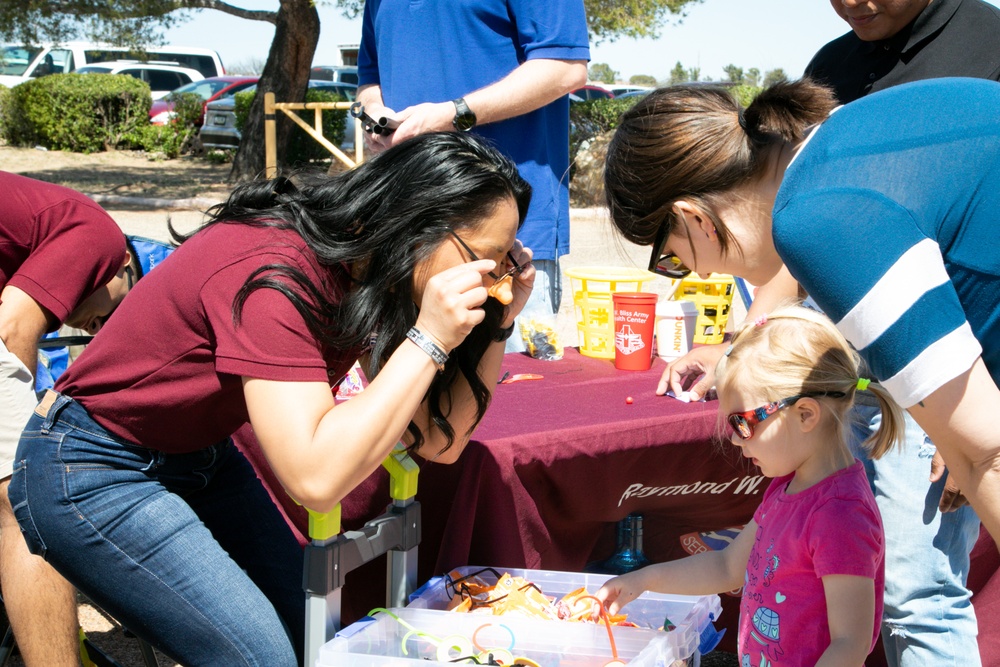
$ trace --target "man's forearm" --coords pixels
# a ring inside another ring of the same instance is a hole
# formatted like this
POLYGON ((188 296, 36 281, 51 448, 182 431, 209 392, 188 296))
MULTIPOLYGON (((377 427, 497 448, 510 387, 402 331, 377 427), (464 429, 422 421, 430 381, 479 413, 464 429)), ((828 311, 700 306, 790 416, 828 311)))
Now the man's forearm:
POLYGON ((501 80, 464 96, 465 101, 476 114, 479 124, 495 122, 525 114, 546 105, 585 83, 587 76, 586 62, 545 59, 527 60, 501 80))
POLYGON ((23 291, 8 284, 0 294, 0 337, 8 351, 18 357, 33 374, 37 361, 37 343, 48 328, 48 317, 44 309, 23 291))

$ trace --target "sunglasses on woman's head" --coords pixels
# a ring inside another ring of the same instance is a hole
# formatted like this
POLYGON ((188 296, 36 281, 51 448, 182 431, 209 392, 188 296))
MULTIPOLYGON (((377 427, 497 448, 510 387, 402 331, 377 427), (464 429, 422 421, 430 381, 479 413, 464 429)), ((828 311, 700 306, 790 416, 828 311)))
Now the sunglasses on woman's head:
MULTIPOLYGON (((515 277, 521 274, 527 266, 519 265, 516 261, 511 252, 507 252, 507 259, 513 267, 503 274, 498 276, 492 271, 487 274, 497 282, 499 282, 509 277, 515 277)), ((457 234, 456 232, 452 231, 451 234, 474 261, 479 261, 479 257, 475 253, 457 234)))
POLYGON ((842 392, 820 392, 818 393, 805 393, 782 399, 749 411, 732 413, 728 415, 727 422, 736 434, 744 441, 749 440, 754 435, 754 427, 782 409, 795 404, 798 400, 808 397, 813 398, 825 396, 841 398, 846 395, 842 392))
POLYGON ((648 270, 656 274, 675 279, 682 279, 691 273, 691 269, 685 267, 678 257, 672 253, 663 254, 662 250, 666 240, 668 225, 661 223, 653 244, 648 270))

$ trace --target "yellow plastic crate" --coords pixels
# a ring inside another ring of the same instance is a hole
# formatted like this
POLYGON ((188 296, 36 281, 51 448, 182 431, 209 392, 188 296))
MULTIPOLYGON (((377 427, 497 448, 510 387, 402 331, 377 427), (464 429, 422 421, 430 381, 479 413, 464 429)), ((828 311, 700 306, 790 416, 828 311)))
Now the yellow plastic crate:
POLYGON ((644 284, 656 277, 652 272, 630 267, 578 267, 564 272, 570 278, 576 316, 580 352, 584 355, 599 358, 614 359, 614 316, 612 298, 613 292, 642 292, 644 284))
POLYGON ((723 341, 736 287, 732 275, 711 273, 707 278, 701 278, 693 273, 682 279, 675 298, 693 302, 698 310, 693 342, 704 344, 715 344, 723 341))

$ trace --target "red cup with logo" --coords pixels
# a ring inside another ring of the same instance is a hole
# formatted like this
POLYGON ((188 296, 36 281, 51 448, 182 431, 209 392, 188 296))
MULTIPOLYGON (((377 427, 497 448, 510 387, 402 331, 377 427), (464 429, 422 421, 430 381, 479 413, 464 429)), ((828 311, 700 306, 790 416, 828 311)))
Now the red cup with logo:
POLYGON ((615 367, 624 370, 648 370, 651 364, 658 294, 642 292, 616 292, 612 294, 614 318, 615 346, 615 367))

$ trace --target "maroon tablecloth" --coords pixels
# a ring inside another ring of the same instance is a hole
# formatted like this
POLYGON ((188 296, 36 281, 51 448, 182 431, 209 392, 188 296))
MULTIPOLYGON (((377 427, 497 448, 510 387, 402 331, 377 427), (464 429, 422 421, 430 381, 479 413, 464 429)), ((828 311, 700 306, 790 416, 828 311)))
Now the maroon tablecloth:
MULTIPOLYGON (((685 556, 681 536, 741 525, 750 519, 768 481, 728 445, 716 442, 717 402, 687 404, 652 393, 665 365, 657 358, 651 370, 642 372, 618 371, 610 361, 589 358, 568 347, 561 362, 542 362, 520 354, 505 357, 504 371, 539 374, 544 378, 498 385, 488 412, 457 464, 443 465, 421 461, 417 497, 422 507, 423 533, 418 553, 420 581, 460 565, 478 565, 576 571, 615 552, 615 523, 634 511, 644 516, 644 551, 654 562, 685 556)), ((379 558, 348 576, 343 598, 343 619, 349 623, 385 601, 385 561, 379 558)), ((387 475, 380 469, 344 500, 341 513, 345 530, 354 529, 383 511, 388 503, 387 475)), ((1000 575, 996 574, 996 550, 988 536, 978 549, 971 580, 977 609, 996 611, 1000 603, 1000 575)), ((305 513, 287 498, 271 475, 250 435, 244 431, 237 440, 258 469, 304 541, 305 513)), ((729 628, 723 647, 733 650, 739 601, 724 594, 721 627, 729 628)), ((991 646, 995 656, 999 633, 981 621, 981 646, 991 646)))
MULTIPOLYGON (((513 375, 532 372, 544 378, 498 385, 490 409, 458 463, 444 465, 421 461, 417 497, 422 506, 423 537, 418 551, 421 581, 464 564, 576 571, 615 552, 615 523, 634 511, 644 515, 644 550, 653 561, 684 556, 680 538, 685 533, 715 530, 745 523, 751 516, 768 481, 729 447, 715 443, 716 402, 688 404, 653 393, 664 364, 657 358, 649 372, 618 371, 612 361, 589 358, 568 347, 562 361, 545 363, 520 354, 507 355, 503 369, 513 375)), ((348 576, 342 607, 347 623, 384 602, 385 563, 380 559, 348 576)), ((343 528, 352 530, 385 509, 388 499, 386 474, 380 469, 342 502, 343 528)), ((236 437, 270 488, 304 541, 305 514, 283 493, 266 466, 248 430, 236 437)), ((730 613, 735 620, 736 604, 725 604, 730 613)))

